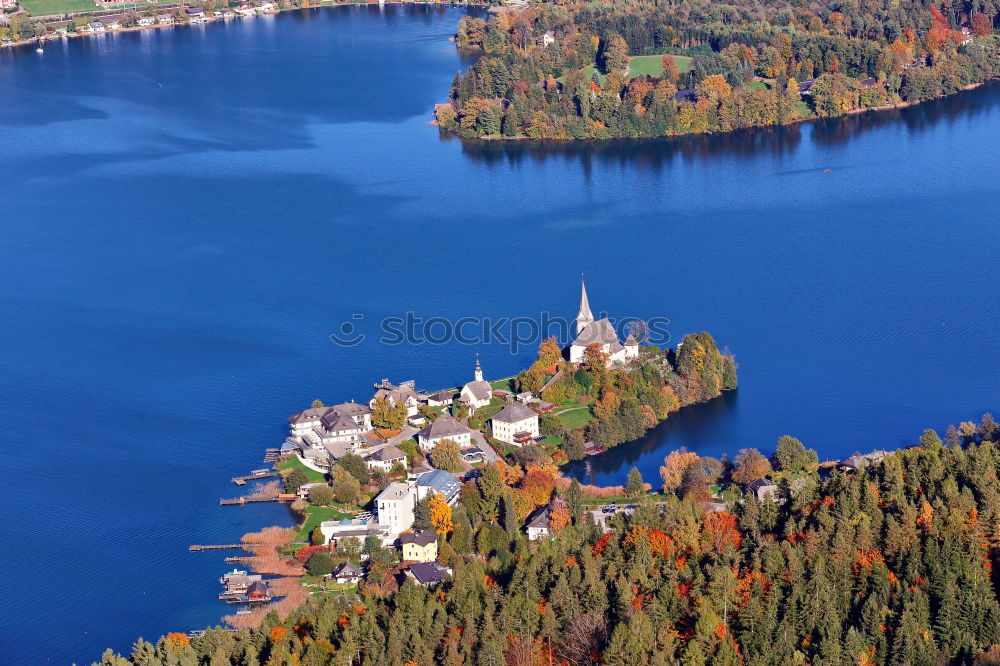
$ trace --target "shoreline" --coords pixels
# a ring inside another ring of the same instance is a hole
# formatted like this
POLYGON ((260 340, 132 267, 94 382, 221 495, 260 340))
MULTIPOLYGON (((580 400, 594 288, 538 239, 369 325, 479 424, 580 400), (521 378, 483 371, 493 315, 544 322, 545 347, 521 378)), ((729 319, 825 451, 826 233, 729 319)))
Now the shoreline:
MULTIPOLYGON (((307 7, 303 6, 277 7, 270 10, 224 17, 215 17, 207 12, 203 20, 197 22, 187 21, 177 21, 167 24, 156 23, 146 26, 133 26, 108 29, 98 32, 83 32, 76 30, 68 30, 63 34, 49 33, 0 45, 0 50, 36 44, 40 46, 52 41, 85 37, 98 37, 102 35, 209 24, 283 13, 332 7, 379 6, 389 5, 440 6, 452 7, 467 6, 480 6, 473 2, 454 0, 440 3, 420 2, 413 0, 364 0, 360 2, 354 2, 342 0, 320 0, 317 4, 307 7)), ((119 15, 93 16, 86 12, 74 12, 69 18, 64 20, 67 24, 75 18, 88 18, 92 21, 110 19, 119 15)), ((45 23, 47 18, 55 16, 63 16, 67 14, 27 15, 28 18, 45 23)), ((95 7, 94 12, 103 12, 110 11, 95 7)), ((154 16, 159 15, 154 13, 139 16, 154 16)), ((51 22, 63 22, 62 18, 51 22)))
MULTIPOLYGON (((596 143, 606 144, 615 143, 634 143, 704 136, 721 136, 743 131, 766 130, 825 120, 834 120, 842 117, 910 108, 955 96, 981 87, 991 82, 1000 80, 1000 77, 992 77, 983 81, 967 84, 955 92, 918 102, 903 101, 897 104, 882 105, 877 107, 853 109, 845 112, 840 116, 832 117, 823 117, 815 116, 795 119, 782 124, 746 126, 720 132, 707 131, 632 138, 617 137, 607 138, 534 138, 526 136, 488 136, 466 137, 455 131, 442 127, 433 116, 428 124, 436 127, 448 136, 466 142, 500 143, 530 141, 562 145, 596 143)), ((441 106, 450 106, 447 104, 435 104, 434 110, 441 106)))

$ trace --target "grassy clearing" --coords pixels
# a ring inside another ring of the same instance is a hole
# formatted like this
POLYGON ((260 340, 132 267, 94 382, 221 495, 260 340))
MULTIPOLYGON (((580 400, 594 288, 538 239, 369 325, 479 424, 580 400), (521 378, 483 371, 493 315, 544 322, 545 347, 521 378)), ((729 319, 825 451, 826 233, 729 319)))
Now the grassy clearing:
POLYGON ((304 471, 310 482, 320 482, 325 481, 325 475, 304 465, 297 456, 293 456, 280 462, 278 466, 279 471, 292 470, 298 468, 304 471))
MULTIPOLYGON (((630 58, 629 78, 643 75, 647 75, 657 77, 662 76, 662 55, 649 55, 647 56, 634 56, 630 58)), ((676 56, 672 56, 680 74, 684 74, 690 71, 691 67, 692 58, 684 56, 676 56)))
POLYGON ((65 13, 78 12, 89 12, 96 11, 98 8, 93 0, 22 0, 20 4, 34 16, 40 16, 65 13))
POLYGON ((810 107, 808 103, 804 101, 798 101, 793 108, 795 113, 800 117, 805 118, 812 116, 812 112, 810 107))
POLYGON ((296 537, 295 541, 307 541, 313 529, 324 521, 351 517, 334 507, 322 507, 310 505, 306 510, 305 515, 305 519, 296 537))
MULTIPOLYGON (((634 56, 630 58, 630 66, 628 77, 632 78, 642 75, 649 75, 655 77, 662 77, 662 55, 649 55, 647 56, 634 56)), ((684 74, 691 71, 692 57, 673 55, 674 60, 680 74, 684 74)), ((596 65, 590 65, 582 70, 584 77, 589 81, 596 69, 596 65)), ((603 85, 605 76, 599 72, 600 79, 603 85)), ((566 77, 561 77, 559 81, 564 81, 566 77)))
POLYGON ((491 381, 490 384, 494 390, 503 390, 512 391, 514 390, 513 383, 516 376, 512 376, 491 381))
POLYGON ((748 88, 752 90, 757 89, 765 89, 769 90, 773 86, 769 82, 763 81, 754 81, 748 85, 748 88))
POLYGON ((587 407, 578 407, 567 410, 557 415, 560 421, 568 430, 573 430, 585 427, 589 423, 595 419, 587 407))

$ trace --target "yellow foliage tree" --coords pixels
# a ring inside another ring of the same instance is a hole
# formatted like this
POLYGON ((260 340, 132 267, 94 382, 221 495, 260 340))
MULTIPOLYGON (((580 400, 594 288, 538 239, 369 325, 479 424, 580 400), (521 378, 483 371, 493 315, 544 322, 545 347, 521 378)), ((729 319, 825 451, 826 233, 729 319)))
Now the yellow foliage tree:
POLYGON ((453 531, 454 528, 452 520, 452 509, 445 500, 444 496, 438 493, 433 496, 429 502, 430 514, 430 520, 435 529, 436 533, 445 535, 453 531))
POLYGON ((664 464, 660 469, 660 473, 663 483, 664 492, 672 492, 679 488, 681 484, 685 473, 691 465, 700 462, 700 457, 695 453, 686 451, 683 446, 679 449, 671 452, 664 460, 664 464))

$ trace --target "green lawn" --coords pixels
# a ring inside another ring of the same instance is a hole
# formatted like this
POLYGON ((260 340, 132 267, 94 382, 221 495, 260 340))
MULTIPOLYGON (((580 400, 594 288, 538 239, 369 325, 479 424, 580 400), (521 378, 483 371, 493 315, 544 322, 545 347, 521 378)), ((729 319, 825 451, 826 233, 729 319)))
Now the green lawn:
POLYGON ((810 117, 812 113, 811 109, 808 103, 804 101, 800 101, 793 107, 796 114, 804 118, 810 117))
POLYGON ((20 4, 34 16, 39 16, 64 13, 77 12, 85 12, 96 11, 97 7, 94 0, 22 0, 20 4))
MULTIPOLYGON (((634 56, 630 58, 630 64, 629 77, 632 78, 641 75, 648 75, 656 77, 662 76, 662 55, 649 55, 647 56, 634 56)), ((692 58, 685 56, 675 56, 673 58, 680 74, 684 74, 690 71, 692 58)), ((589 80, 596 68, 595 64, 582 69, 585 78, 589 80)), ((600 74, 601 81, 605 80, 604 75, 600 74)), ((563 82, 565 77, 558 79, 563 82)))
POLYGON ((590 412, 589 408, 584 406, 570 409, 557 415, 561 423, 569 430, 573 430, 582 428, 595 419, 590 412))
POLYGON ((490 382, 491 386, 496 390, 502 390, 513 391, 513 381, 516 376, 510 376, 512 377, 501 378, 490 382))
POLYGON ((757 89, 768 89, 768 90, 772 87, 771 84, 765 81, 754 81, 748 85, 748 88, 752 90, 757 89))
MULTIPOLYGON (((662 76, 662 55, 650 55, 646 56, 634 56, 630 58, 629 78, 642 75, 648 75, 656 77, 662 76)), ((690 71, 691 67, 692 58, 684 56, 675 56, 673 57, 678 70, 680 74, 684 74, 690 71)))
POLYGON ((325 481, 325 475, 304 465, 296 455, 291 457, 278 463, 278 469, 282 471, 287 470, 291 470, 297 468, 302 469, 306 474, 310 482, 320 482, 325 481))
POLYGON ((309 505, 305 511, 306 518, 297 535, 295 541, 307 541, 313 529, 322 522, 328 520, 339 519, 350 516, 340 511, 334 507, 322 507, 309 505))

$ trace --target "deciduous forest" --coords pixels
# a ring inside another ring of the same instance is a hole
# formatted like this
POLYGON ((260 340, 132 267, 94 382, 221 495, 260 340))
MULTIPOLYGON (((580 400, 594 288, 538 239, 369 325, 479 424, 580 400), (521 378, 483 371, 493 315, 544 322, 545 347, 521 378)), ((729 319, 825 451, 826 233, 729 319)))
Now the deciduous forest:
POLYGON ((654 137, 779 125, 807 118, 836 116, 855 111, 929 100, 1000 75, 1000 43, 994 34, 998 12, 997 0, 964 0, 940 4, 918 0, 820 1, 746 0, 724 3, 701 0, 602 0, 574 4, 545 2, 519 11, 503 10, 487 18, 464 17, 455 36, 458 47, 484 53, 474 66, 455 77, 447 103, 437 106, 438 125, 467 137, 561 139, 654 137), (653 68, 646 57, 641 67, 635 56, 653 56, 653 68))
POLYGON ((630 516, 621 511, 608 520, 608 532, 597 525, 578 483, 556 484, 549 468, 495 465, 467 484, 449 520, 431 520, 441 539, 439 561, 454 573, 435 587, 424 588, 398 575, 397 567, 379 556, 356 594, 305 603, 282 618, 272 612, 258 629, 235 633, 214 629, 197 638, 171 633, 153 644, 139 640, 128 658, 106 652, 101 663, 108 666, 193 665, 460 664, 493 665, 564 664, 817 664, 995 664, 1000 656, 1000 617, 995 570, 1000 549, 1000 457, 997 426, 988 415, 982 422, 949 429, 944 442, 929 429, 916 445, 852 470, 818 474, 815 454, 792 437, 782 437, 772 457, 745 450, 731 463, 678 451, 663 461, 663 495, 644 497, 630 516), (749 492, 721 503, 706 502, 706 484, 744 481, 761 473, 770 476, 780 491, 762 500, 749 492), (532 506, 551 501, 550 537, 528 542, 515 504, 522 493, 532 506))

